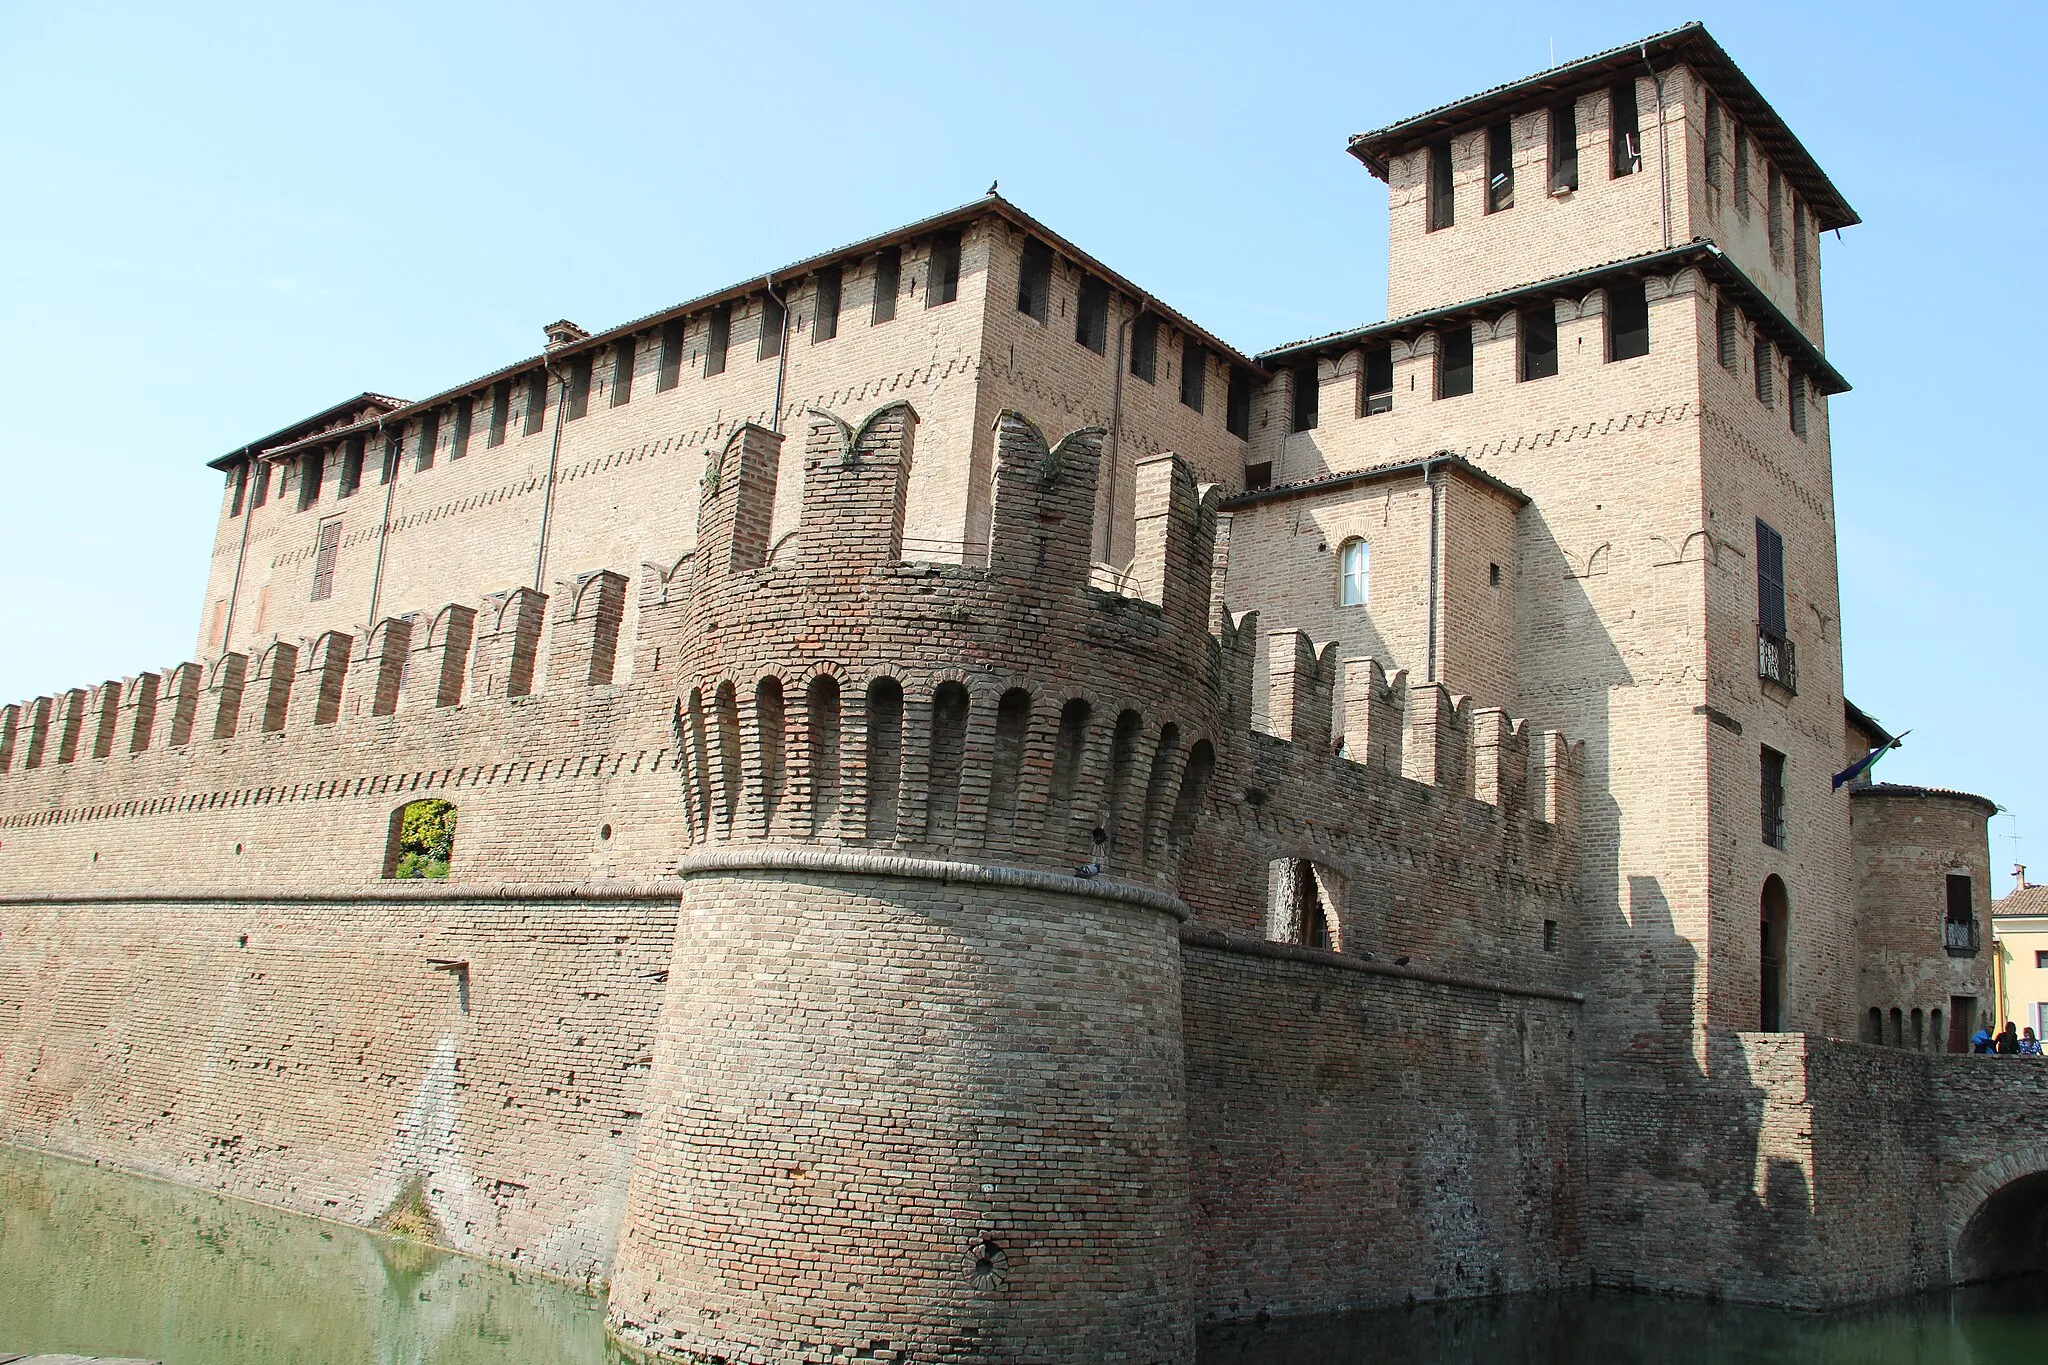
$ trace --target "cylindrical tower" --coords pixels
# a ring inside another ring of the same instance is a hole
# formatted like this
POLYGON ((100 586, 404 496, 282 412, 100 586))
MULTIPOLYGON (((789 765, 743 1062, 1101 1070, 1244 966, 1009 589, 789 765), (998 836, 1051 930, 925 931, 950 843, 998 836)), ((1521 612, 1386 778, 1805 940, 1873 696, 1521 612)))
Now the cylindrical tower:
POLYGON ((1088 554, 1101 433, 1081 431, 1052 446, 1015 414, 1001 417, 987 566, 905 564, 900 545, 916 415, 898 404, 853 430, 821 418, 806 439, 803 510, 796 536, 768 545, 780 438, 745 427, 709 465, 680 658, 676 727, 693 851, 610 1302, 611 1327, 628 1342, 683 1356, 749 1363, 865 1359, 1164 1362, 1192 1359, 1192 1321, 1176 863, 1213 768, 1221 673, 1207 621, 1214 510, 1178 459, 1144 465, 1134 596, 1092 588, 1088 554))

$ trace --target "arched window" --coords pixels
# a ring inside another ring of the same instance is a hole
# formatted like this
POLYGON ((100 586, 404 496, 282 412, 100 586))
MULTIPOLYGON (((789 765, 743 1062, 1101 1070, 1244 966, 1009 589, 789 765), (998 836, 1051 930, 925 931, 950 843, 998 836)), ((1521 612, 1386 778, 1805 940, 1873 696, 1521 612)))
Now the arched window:
POLYGON ((1368 601, 1370 549, 1367 542, 1359 537, 1344 541, 1339 550, 1340 574, 1340 606, 1364 606, 1368 601))
MULTIPOLYGON (((1766 879, 1761 900, 1761 982, 1760 1028, 1767 1032, 1783 1031, 1785 1027, 1785 1005, 1788 956, 1789 906, 1787 891, 1781 879, 1774 875, 1766 879)), ((1893 1023, 1893 1043, 1897 1042, 1897 1025, 1893 1023)))
POLYGON ((446 800, 424 799, 408 803, 392 813, 383 876, 396 879, 445 879, 449 874, 456 827, 457 808, 446 800))

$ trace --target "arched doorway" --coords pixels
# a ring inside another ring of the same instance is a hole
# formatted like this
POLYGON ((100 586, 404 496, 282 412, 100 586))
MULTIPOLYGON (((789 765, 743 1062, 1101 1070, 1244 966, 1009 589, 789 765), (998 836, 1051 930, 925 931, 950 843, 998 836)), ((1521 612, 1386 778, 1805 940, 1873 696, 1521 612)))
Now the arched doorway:
POLYGON ((1969 1217, 1956 1241, 1953 1265, 1954 1279, 1966 1283, 2048 1272, 2048 1171, 2039 1171, 2016 1178, 1990 1192, 1969 1217))
POLYGON ((1785 885, 1777 875, 1771 875, 1765 880, 1761 900, 1760 959, 1761 1006, 1759 1028, 1768 1032, 1784 1031, 1785 1023, 1785 1005, 1789 919, 1789 905, 1785 885))

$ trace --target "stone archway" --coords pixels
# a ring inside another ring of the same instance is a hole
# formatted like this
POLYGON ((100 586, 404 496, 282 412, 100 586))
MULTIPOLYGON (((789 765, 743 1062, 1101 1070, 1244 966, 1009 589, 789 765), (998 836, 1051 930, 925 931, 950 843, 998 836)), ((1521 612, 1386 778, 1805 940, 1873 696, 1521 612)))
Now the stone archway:
POLYGON ((2048 1270, 2048 1143, 2038 1143, 2009 1152, 1982 1166, 1956 1189, 1949 1224, 1950 1281, 1968 1283, 2048 1270))

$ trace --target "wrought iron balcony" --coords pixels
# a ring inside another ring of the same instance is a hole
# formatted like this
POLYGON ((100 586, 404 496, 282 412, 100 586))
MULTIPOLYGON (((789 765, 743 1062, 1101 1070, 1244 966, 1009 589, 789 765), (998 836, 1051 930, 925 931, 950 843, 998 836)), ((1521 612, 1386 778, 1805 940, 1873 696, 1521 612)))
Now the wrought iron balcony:
POLYGON ((1950 954, 1961 956, 1976 955, 1980 946, 1978 922, 1974 918, 1967 922, 1945 921, 1945 947, 1950 954))
POLYGON ((1796 657, 1794 645, 1789 640, 1759 628, 1758 636, 1758 672, 1761 679, 1774 683, 1796 694, 1796 657))

